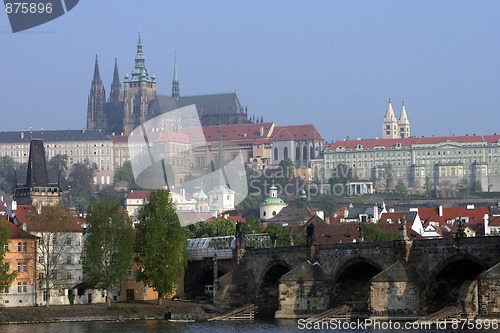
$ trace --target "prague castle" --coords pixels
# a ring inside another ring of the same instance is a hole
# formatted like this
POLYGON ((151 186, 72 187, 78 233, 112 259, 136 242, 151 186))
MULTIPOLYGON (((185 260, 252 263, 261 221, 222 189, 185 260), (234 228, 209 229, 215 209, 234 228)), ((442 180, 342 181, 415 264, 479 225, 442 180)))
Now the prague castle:
POLYGON ((93 79, 88 99, 87 118, 87 130, 100 130, 108 134, 119 134, 128 135, 135 128, 146 121, 166 112, 189 105, 196 104, 202 126, 250 123, 247 113, 242 107, 235 93, 230 93, 190 96, 181 96, 177 68, 174 62, 174 72, 172 86, 172 92, 170 96, 157 93, 156 78, 154 74, 149 74, 145 64, 145 59, 142 49, 141 35, 139 34, 135 59, 135 66, 130 75, 126 74, 123 84, 123 91, 119 77, 116 59, 110 92, 108 100, 100 75, 98 60, 96 55, 93 79))

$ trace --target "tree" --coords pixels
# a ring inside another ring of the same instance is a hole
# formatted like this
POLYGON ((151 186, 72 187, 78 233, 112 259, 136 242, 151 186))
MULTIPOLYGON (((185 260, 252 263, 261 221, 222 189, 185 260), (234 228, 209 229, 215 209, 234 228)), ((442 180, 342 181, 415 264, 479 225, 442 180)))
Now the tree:
POLYGON ((457 194, 462 195, 460 196, 465 196, 470 193, 471 187, 468 180, 465 178, 463 178, 455 185, 457 194))
POLYGON ((392 165, 390 164, 385 164, 381 166, 378 177, 381 185, 383 189, 384 189, 386 193, 389 193, 393 183, 393 172, 392 165))
POLYGON ((482 185, 480 181, 478 180, 471 182, 470 190, 473 192, 482 192, 482 185))
POLYGON ((377 224, 361 222, 360 226, 364 241, 368 242, 379 241, 392 241, 398 239, 398 233, 393 231, 384 231, 379 223, 377 224))
POLYGON ((65 183, 66 181, 68 168, 67 165, 68 157, 66 154, 62 155, 61 154, 57 154, 47 161, 47 171, 49 182, 57 183, 61 179, 61 187, 65 187, 65 183))
POLYGON ((84 213, 91 201, 95 200, 94 189, 94 176, 97 166, 93 163, 87 162, 85 163, 77 163, 72 165, 68 178, 69 193, 72 196, 73 202, 76 207, 78 212, 84 213))
POLYGON ((294 165, 293 161, 289 158, 287 158, 282 160, 279 164, 280 170, 277 175, 276 179, 278 183, 282 185, 286 185, 287 184, 292 180, 294 172, 294 165))
POLYGON ((213 221, 213 222, 210 226, 210 237, 225 236, 232 236, 236 234, 236 223, 234 220, 228 219, 217 219, 213 221))
POLYGON ((186 250, 187 242, 185 233, 179 222, 175 207, 169 195, 169 190, 156 190, 150 193, 149 201, 139 213, 138 233, 136 242, 137 248, 136 261, 139 267, 136 277, 137 281, 141 281, 153 288, 158 292, 158 304, 161 304, 161 300, 164 295, 172 292, 179 278, 183 275, 186 264, 186 250))
POLYGON ((429 175, 426 175, 424 183, 423 188, 425 195, 430 196, 432 196, 434 192, 434 186, 432 181, 431 180, 429 175))
POLYGON ((345 184, 353 180, 356 180, 357 178, 353 172, 353 168, 343 163, 339 163, 332 169, 328 179, 329 184, 333 186, 337 184, 345 184))
MULTIPOLYGON (((43 292, 46 296, 46 306, 49 307, 50 303, 51 293, 54 289, 71 288, 73 283, 72 281, 67 281, 70 270, 67 265, 68 263, 67 259, 69 255, 81 255, 81 248, 77 247, 78 253, 74 253, 75 248, 68 240, 71 234, 78 233, 80 236, 83 232, 74 219, 60 206, 42 206, 39 213, 33 210, 29 214, 28 219, 30 222, 29 228, 31 233, 38 237, 38 242, 37 247, 39 280, 42 285, 43 292)), ((80 244, 81 240, 77 240, 77 244, 80 244)))
POLYGON ((246 221, 243 226, 243 230, 245 234, 257 234, 262 233, 262 228, 260 222, 258 218, 252 216, 247 218, 246 221))
POLYGON ((0 290, 4 290, 9 287, 17 275, 17 272, 15 271, 10 272, 10 266, 9 262, 4 261, 6 249, 9 241, 10 232, 6 225, 0 224, 0 290))
POLYGON ((407 187, 406 186, 402 180, 400 178, 397 183, 395 187, 395 192, 397 196, 402 197, 406 197, 408 193, 407 187))
POLYGON ((7 193, 12 193, 12 190, 14 178, 14 172, 16 164, 12 157, 8 156, 4 156, 0 158, 0 192, 7 193))
POLYGON ((134 190, 139 188, 135 181, 135 180, 132 168, 131 161, 130 162, 129 160, 124 162, 122 166, 118 167, 115 171, 114 177, 113 179, 113 183, 116 187, 120 182, 123 182, 127 183, 128 190, 134 190))
POLYGON ((290 246, 290 234, 288 230, 280 224, 278 223, 270 223, 267 228, 266 231, 269 235, 272 243, 276 247, 285 247, 290 246))
POLYGON ((95 202, 89 206, 87 218, 87 237, 85 243, 85 256, 83 262, 83 268, 89 281, 96 283, 97 289, 107 290, 107 306, 111 305, 111 299, 109 295, 110 290, 119 285, 120 281, 126 276, 128 267, 132 267, 134 250, 134 230, 127 214, 118 202, 108 199, 102 199, 95 202))

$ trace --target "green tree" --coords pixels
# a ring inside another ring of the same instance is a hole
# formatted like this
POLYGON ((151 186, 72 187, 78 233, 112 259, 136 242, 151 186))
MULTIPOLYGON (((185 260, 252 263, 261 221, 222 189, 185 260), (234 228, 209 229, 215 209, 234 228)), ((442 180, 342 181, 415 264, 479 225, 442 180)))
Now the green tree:
POLYGON ((286 247, 290 246, 290 234, 288 230, 280 224, 278 223, 270 223, 265 231, 269 234, 271 241, 275 248, 276 247, 286 247))
POLYGON ((474 192, 482 192, 482 185, 480 181, 479 180, 475 180, 477 181, 472 182, 470 188, 471 191, 474 192))
POLYGON ((47 171, 49 182, 57 183, 60 178, 61 182, 61 186, 65 188, 68 168, 67 164, 68 158, 67 154, 61 155, 62 154, 57 154, 47 161, 47 171))
POLYGON ((258 218, 252 216, 247 218, 246 221, 243 226, 243 230, 245 234, 257 234, 262 233, 262 229, 261 224, 258 218))
POLYGON ((88 162, 84 163, 77 163, 72 165, 68 178, 69 193, 72 196, 73 202, 76 207, 78 212, 83 213, 91 202, 95 199, 94 188, 94 176, 97 166, 93 163, 88 162))
POLYGON ((382 225, 377 224, 361 222, 360 226, 364 241, 370 242, 377 241, 390 241, 398 239, 398 232, 384 231, 381 226, 382 225))
POLYGON ((225 236, 234 236, 236 233, 236 223, 234 220, 230 219, 217 219, 213 221, 213 222, 210 226, 210 237, 225 236))
MULTIPOLYGON (((0 190, 3 194, 12 193, 12 190, 14 178, 14 171, 16 165, 12 157, 8 156, 4 156, 0 158, 0 190)), ((20 176, 18 173, 18 177, 20 176)))
POLYGON ((286 185, 287 184, 292 180, 294 172, 294 165, 293 161, 289 158, 287 158, 282 160, 279 164, 279 168, 277 174, 276 181, 282 185, 286 185))
POLYGON ((138 233, 136 242, 137 248, 136 261, 140 268, 137 273, 136 277, 137 281, 141 281, 153 288, 158 292, 158 304, 161 304, 161 300, 164 295, 172 292, 179 278, 183 276, 186 263, 186 250, 187 242, 185 232, 181 226, 173 203, 168 190, 156 190, 150 193, 149 201, 139 213, 138 233))
POLYGON ((463 178, 455 185, 457 194, 460 196, 464 197, 470 193, 471 187, 468 180, 465 178, 463 178))
POLYGON ((17 275, 17 272, 15 271, 10 272, 10 266, 9 262, 4 261, 6 249, 7 244, 8 245, 10 233, 8 227, 3 224, 0 224, 0 290, 4 290, 9 287, 17 275))
POLYGON ((113 180, 113 183, 116 187, 120 182, 124 182, 127 184, 128 190, 134 190, 139 188, 135 181, 135 180, 131 164, 131 161, 125 161, 124 164, 116 169, 115 172, 113 180))
POLYGON ((434 185, 429 175, 426 175, 423 187, 424 192, 426 196, 432 196, 434 192, 434 185))
POLYGON ((386 193, 389 193, 392 187, 393 181, 394 181, 393 176, 393 172, 392 165, 387 163, 380 167, 379 173, 378 175, 378 179, 382 187, 386 193))
POLYGON ((328 180, 329 184, 333 186, 337 184, 344 184, 357 179, 357 178, 354 173, 353 168, 343 163, 339 163, 333 168, 328 176, 328 180))
POLYGON ((400 178, 397 183, 395 187, 395 191, 396 195, 402 198, 407 196, 408 192, 407 188, 403 181, 400 178))
POLYGON ((85 256, 83 262, 83 268, 89 281, 96 283, 97 288, 107 291, 106 301, 108 306, 111 305, 111 299, 109 295, 110 290, 119 285, 120 281, 126 276, 128 267, 131 267, 133 263, 134 245, 134 230, 127 214, 117 201, 106 199, 102 199, 96 201, 89 206, 87 218, 87 237, 85 243, 85 256))

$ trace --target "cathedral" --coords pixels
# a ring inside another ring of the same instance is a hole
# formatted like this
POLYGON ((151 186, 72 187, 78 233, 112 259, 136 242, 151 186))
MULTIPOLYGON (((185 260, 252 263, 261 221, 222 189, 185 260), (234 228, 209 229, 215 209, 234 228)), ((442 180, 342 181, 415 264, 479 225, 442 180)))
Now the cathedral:
POLYGON ((191 96, 181 96, 180 92, 178 75, 176 63, 174 63, 174 71, 171 96, 158 94, 156 88, 156 78, 154 74, 150 75, 145 66, 145 59, 142 49, 141 37, 139 32, 134 68, 130 76, 126 73, 123 84, 123 89, 119 78, 117 61, 115 60, 113 79, 108 100, 100 75, 97 55, 95 62, 94 73, 88 98, 87 125, 87 130, 100 130, 110 134, 119 134, 128 135, 141 124, 161 114, 186 106, 195 104, 199 115, 202 126, 237 124, 256 122, 248 117, 247 112, 241 106, 236 93, 228 93, 191 96))

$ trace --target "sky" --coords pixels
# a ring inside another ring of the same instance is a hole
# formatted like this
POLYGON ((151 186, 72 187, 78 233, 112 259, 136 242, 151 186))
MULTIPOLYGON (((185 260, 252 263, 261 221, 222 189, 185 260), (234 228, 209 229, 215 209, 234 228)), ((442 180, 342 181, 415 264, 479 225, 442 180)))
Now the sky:
POLYGON ((174 57, 178 64, 181 96, 236 92, 242 105, 248 107, 248 113, 280 125, 313 124, 327 142, 346 139, 382 137, 382 121, 390 98, 398 118, 403 100, 411 125, 411 136, 437 136, 500 133, 500 1, 426 0, 386 0, 246 1, 86 0, 58 19, 22 32, 12 33, 6 13, 0 13, 0 62, 2 77, 0 88, 0 131, 16 131, 26 129, 83 129, 86 125, 87 100, 94 68, 95 54, 99 57, 100 72, 108 97, 113 73, 114 59, 117 58, 121 79, 133 69, 138 27, 140 27, 147 70, 156 75, 158 93, 171 94, 174 57))

